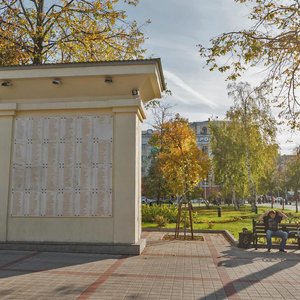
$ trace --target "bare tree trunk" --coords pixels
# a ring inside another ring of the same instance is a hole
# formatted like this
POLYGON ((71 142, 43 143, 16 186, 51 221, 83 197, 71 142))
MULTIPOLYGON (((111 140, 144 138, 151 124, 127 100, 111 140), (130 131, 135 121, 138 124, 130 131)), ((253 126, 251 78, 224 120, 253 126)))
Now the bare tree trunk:
MULTIPOLYGON (((246 143, 246 163, 248 179, 248 183, 250 195, 250 199, 252 208, 252 211, 255 212, 256 210, 256 191, 255 187, 253 183, 252 176, 250 161, 250 155, 248 146, 247 142, 246 143)), ((248 99, 250 95, 250 94, 244 99, 241 93, 242 102, 243 112, 242 120, 244 125, 244 137, 245 141, 247 141, 248 135, 249 137, 248 122, 247 118, 248 114, 248 104, 249 106, 248 99)))
POLYGON ((273 210, 274 202, 274 198, 272 190, 271 192, 271 207, 273 210))
POLYGON ((256 209, 256 190, 253 183, 252 178, 250 162, 249 154, 249 150, 247 148, 246 151, 246 163, 247 167, 248 183, 250 195, 250 200, 253 213, 256 209))
POLYGON ((235 187, 233 187, 232 196, 232 201, 234 205, 235 210, 238 210, 239 208, 236 198, 236 194, 235 187))

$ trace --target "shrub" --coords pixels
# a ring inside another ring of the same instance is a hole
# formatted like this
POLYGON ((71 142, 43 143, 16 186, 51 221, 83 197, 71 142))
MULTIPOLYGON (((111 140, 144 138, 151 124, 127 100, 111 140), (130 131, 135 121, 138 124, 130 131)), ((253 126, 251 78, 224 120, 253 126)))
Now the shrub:
POLYGON ((158 215, 154 217, 154 221, 158 226, 159 228, 164 227, 165 227, 168 223, 167 219, 164 216, 158 215))
POLYGON ((209 228, 209 230, 213 228, 213 224, 210 222, 209 221, 207 228, 208 230, 209 228))
POLYGON ((165 205, 158 205, 154 204, 150 206, 148 205, 142 205, 142 221, 145 222, 154 222, 156 216, 160 216, 164 217, 167 221, 167 222, 174 223, 177 221, 177 213, 178 211, 176 206, 174 205, 169 205, 171 206, 165 205))

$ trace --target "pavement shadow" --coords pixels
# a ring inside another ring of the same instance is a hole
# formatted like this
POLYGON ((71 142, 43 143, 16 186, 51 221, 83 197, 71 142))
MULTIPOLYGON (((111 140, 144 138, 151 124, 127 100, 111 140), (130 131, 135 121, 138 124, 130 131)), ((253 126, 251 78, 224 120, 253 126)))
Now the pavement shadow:
POLYGON ((270 253, 265 250, 243 249, 232 247, 225 251, 220 252, 221 256, 220 259, 223 259, 218 262, 218 266, 229 267, 227 268, 232 268, 246 264, 251 264, 255 261, 274 262, 290 260, 294 260, 299 261, 300 254, 296 253, 296 251, 290 251, 287 253, 282 253, 277 249, 272 249, 270 253))
POLYGON ((244 250, 234 247, 230 247, 228 250, 220 252, 220 256, 218 258, 217 268, 220 270, 228 268, 234 268, 248 264, 252 264, 259 261, 273 263, 269 266, 239 278, 230 281, 229 275, 227 281, 223 279, 224 287, 212 293, 197 299, 201 300, 213 298, 218 294, 218 299, 225 299, 236 296, 240 292, 261 281, 270 277, 283 270, 287 270, 297 265, 300 261, 299 259, 300 255, 291 251, 288 253, 279 253, 277 249, 270 253, 252 250, 244 250))
POLYGON ((30 274, 31 273, 47 271, 62 271, 67 273, 70 272, 80 272, 72 268, 73 267, 86 264, 90 264, 102 261, 108 261, 96 267, 93 265, 90 270, 88 265, 85 269, 80 268, 80 271, 85 272, 95 272, 96 277, 100 273, 105 272, 113 262, 110 263, 108 260, 117 260, 123 257, 127 257, 128 256, 99 254, 77 253, 40 252, 22 251, 0 250, 0 279, 14 276, 30 274))

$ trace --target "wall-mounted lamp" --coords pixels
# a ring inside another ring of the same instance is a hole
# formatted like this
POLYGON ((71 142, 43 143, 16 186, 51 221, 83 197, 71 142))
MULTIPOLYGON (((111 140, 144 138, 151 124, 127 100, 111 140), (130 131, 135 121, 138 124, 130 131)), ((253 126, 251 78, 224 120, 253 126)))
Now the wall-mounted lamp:
POLYGON ((61 85, 62 83, 60 79, 56 78, 52 80, 52 84, 57 85, 61 85))
POLYGON ((104 82, 108 84, 112 84, 113 82, 113 81, 112 77, 105 77, 104 82))
POLYGON ((137 89, 132 89, 132 96, 138 96, 139 94, 139 90, 137 89))
POLYGON ((1 86, 6 87, 12 86, 12 82, 8 80, 4 80, 6 81, 2 81, 1 86))

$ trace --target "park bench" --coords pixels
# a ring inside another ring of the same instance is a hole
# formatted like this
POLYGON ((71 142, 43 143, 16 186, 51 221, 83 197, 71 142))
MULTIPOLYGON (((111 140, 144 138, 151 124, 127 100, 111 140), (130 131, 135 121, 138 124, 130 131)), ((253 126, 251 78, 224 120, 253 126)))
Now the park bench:
MULTIPOLYGON (((300 248, 300 225, 297 223, 280 223, 279 226, 279 230, 282 230, 288 232, 288 239, 292 238, 297 240, 297 245, 299 250, 300 248)), ((257 221, 253 219, 253 245, 256 250, 257 250, 258 239, 262 237, 262 238, 266 238, 265 227, 263 222, 257 222, 257 221)))

